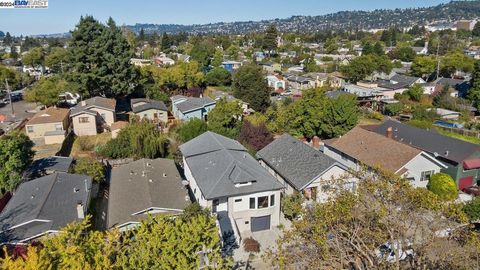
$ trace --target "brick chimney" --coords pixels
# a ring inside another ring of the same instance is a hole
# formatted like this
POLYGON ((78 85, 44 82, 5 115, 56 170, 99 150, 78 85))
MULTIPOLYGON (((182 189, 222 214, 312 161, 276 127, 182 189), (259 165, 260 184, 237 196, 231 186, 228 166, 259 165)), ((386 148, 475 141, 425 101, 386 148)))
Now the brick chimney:
POLYGON ((386 137, 390 139, 394 138, 393 137, 393 129, 392 127, 388 127, 386 131, 386 137))
POLYGON ((320 150, 320 138, 318 136, 314 136, 312 139, 312 147, 318 150, 319 148, 320 150))

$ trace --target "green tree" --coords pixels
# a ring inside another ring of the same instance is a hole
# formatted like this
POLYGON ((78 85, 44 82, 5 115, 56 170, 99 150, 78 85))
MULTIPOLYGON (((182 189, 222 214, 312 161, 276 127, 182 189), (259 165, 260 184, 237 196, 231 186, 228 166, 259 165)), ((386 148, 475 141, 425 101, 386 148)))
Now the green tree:
POLYGON ((55 47, 51 49, 51 51, 46 55, 45 60, 45 65, 51 69, 52 71, 56 73, 63 72, 64 68, 63 67, 68 64, 68 53, 66 49, 59 47, 55 47))
POLYGON ((396 59, 400 60, 404 62, 411 62, 415 59, 416 55, 416 52, 410 47, 409 47, 403 46, 405 47, 396 48, 389 53, 389 57, 392 59, 396 59))
POLYGON ((339 46, 337 40, 338 39, 332 38, 331 39, 327 39, 324 45, 324 47, 327 53, 332 53, 338 50, 339 46))
POLYGON ((211 39, 203 39, 201 40, 196 42, 193 47, 190 53, 192 59, 196 61, 201 65, 199 66, 205 67, 209 65, 210 61, 213 56, 215 52, 215 47, 211 39))
POLYGON ((470 72, 473 71, 474 67, 475 60, 465 55, 461 52, 457 51, 458 52, 452 52, 445 55, 441 61, 440 72, 445 76, 453 77, 456 71, 470 72))
POLYGON ((69 46, 70 69, 68 75, 68 79, 78 86, 79 92, 86 96, 94 96, 101 95, 112 97, 118 95, 131 93, 134 89, 137 83, 137 75, 134 67, 129 63, 132 56, 130 48, 120 29, 116 25, 114 21, 110 18, 105 26, 101 24, 91 16, 81 17, 81 18, 75 29, 72 33, 72 37, 69 46))
POLYGON ((303 136, 307 138, 311 138, 314 136, 320 136, 322 132, 322 120, 325 115, 325 110, 328 101, 322 89, 311 89, 303 92, 302 99, 297 102, 295 102, 288 107, 290 116, 292 119, 290 123, 291 128, 295 135, 303 136))
POLYGON ((324 116, 322 119, 321 128, 323 137, 332 138, 340 136, 344 134, 354 127, 357 124, 359 116, 357 105, 357 99, 355 95, 345 94, 333 99, 329 99, 326 104, 324 116))
POLYGON ((10 68, 3 65, 0 65, 0 89, 4 89, 6 90, 5 80, 7 80, 9 85, 10 89, 14 89, 18 86, 17 85, 21 83, 21 74, 15 70, 10 68))
POLYGON ((277 49, 277 39, 278 33, 275 25, 271 24, 273 25, 269 25, 265 31, 262 44, 262 48, 268 52, 268 56, 277 49))
POLYGON ((421 85, 417 84, 413 84, 404 94, 406 94, 409 98, 410 100, 418 102, 419 101, 423 95, 424 91, 421 85))
POLYGON ((206 74, 205 79, 206 83, 209 85, 215 86, 226 85, 230 85, 232 81, 232 76, 230 72, 221 67, 216 67, 211 70, 206 74))
POLYGON ((53 236, 42 239, 42 246, 28 246, 27 253, 23 256, 16 258, 7 254, 5 258, 1 260, 2 267, 6 269, 84 269, 88 270, 99 269, 111 269, 115 266, 113 260, 118 250, 118 246, 120 234, 116 229, 105 233, 90 229, 90 215, 81 222, 70 224, 65 227, 62 232, 53 236))
POLYGON ((385 54, 384 51, 382 44, 380 42, 376 42, 373 48, 373 53, 379 56, 381 56, 385 54))
POLYGON ((173 218, 158 216, 142 221, 142 224, 134 231, 128 231, 124 238, 124 242, 116 259, 116 268, 121 269, 194 269, 199 267, 201 259, 200 253, 203 249, 208 250, 207 257, 210 264, 209 268, 222 269, 230 269, 233 265, 231 260, 222 256, 221 247, 221 241, 215 221, 215 218, 209 215, 198 214, 192 216, 187 219, 181 218, 173 218))
POLYGON ((282 207, 282 211, 286 218, 290 220, 293 220, 297 218, 302 212, 303 206, 302 207, 303 199, 303 198, 301 194, 297 192, 294 193, 290 195, 283 196, 281 202, 282 207))
POLYGON ((90 176, 94 182, 98 182, 96 183, 103 182, 105 179, 105 168, 103 164, 96 160, 92 158, 84 157, 86 158, 80 158, 76 160, 75 165, 73 169, 74 173, 78 174, 82 174, 90 176))
POLYGON ((480 23, 478 22, 477 22, 474 27, 472 31, 472 35, 475 37, 480 37, 480 23))
POLYGON ((373 55, 367 54, 369 55, 363 55, 355 58, 351 60, 349 64, 340 68, 342 72, 350 81, 354 83, 358 81, 362 80, 366 77, 372 75, 376 69, 377 65, 375 62, 375 58, 371 56, 373 55))
POLYGON ((23 172, 25 171, 32 161, 35 152, 32 149, 33 143, 25 134, 18 131, 13 131, 8 134, 0 137, 0 192, 3 194, 8 191, 13 191, 21 181, 23 172))
POLYGON ((22 57, 22 61, 24 64, 35 68, 36 66, 41 65, 43 66, 45 61, 45 52, 42 47, 38 47, 30 50, 22 57))
POLYGON ((59 97, 60 93, 70 90, 70 84, 64 79, 63 79, 58 76, 53 76, 51 77, 45 77, 40 79, 40 81, 33 85, 32 88, 25 92, 25 100, 32 102, 36 102, 44 105, 48 107, 55 105, 59 102, 59 97))
POLYGON ((13 39, 10 33, 8 32, 6 32, 6 34, 4 38, 3 39, 3 43, 8 46, 11 45, 12 45, 13 41, 13 39))
POLYGON ((391 116, 395 116, 399 114, 403 108, 403 104, 399 102, 391 104, 387 104, 385 107, 385 114, 391 116))
POLYGON ((470 201, 466 203, 464 207, 464 211, 471 221, 476 221, 480 220, 480 197, 475 197, 470 201))
POLYGON ((237 70, 233 77, 233 81, 232 86, 235 97, 240 99, 245 102, 249 103, 251 108, 252 108, 256 111, 264 112, 268 107, 270 103, 270 90, 266 81, 261 67, 253 64, 244 65, 237 70))
POLYGON ((478 109, 480 110, 480 61, 477 61, 474 66, 474 69, 472 73, 471 85, 471 89, 469 91, 468 95, 468 99, 472 101, 474 106, 478 109))
POLYGON ((116 158, 152 158, 165 157, 167 154, 168 139, 158 129, 156 125, 145 120, 140 121, 135 121, 130 124, 119 132, 117 138, 109 141, 97 151, 104 157, 116 158))
POLYGON ((458 198, 458 191, 455 180, 449 175, 444 173, 436 173, 430 177, 429 181, 427 185, 428 190, 429 190, 438 196, 442 199, 448 201, 452 201, 458 198))
POLYGON ((218 67, 222 64, 223 60, 223 51, 220 49, 216 49, 211 63, 213 67, 218 67))
POLYGON ((417 76, 424 78, 428 77, 431 74, 435 71, 437 64, 437 62, 435 58, 431 56, 416 56, 412 63, 411 70, 412 75, 417 76))
POLYGON ((208 128, 207 123, 202 120, 197 118, 194 118, 182 123, 175 131, 179 138, 182 142, 186 142, 202 134, 208 130, 208 128))
POLYGON ((224 99, 220 99, 216 104, 214 109, 212 109, 208 115, 208 129, 216 133, 232 138, 236 138, 240 130, 242 114, 242 110, 238 102, 234 101, 233 102, 229 102, 224 99))

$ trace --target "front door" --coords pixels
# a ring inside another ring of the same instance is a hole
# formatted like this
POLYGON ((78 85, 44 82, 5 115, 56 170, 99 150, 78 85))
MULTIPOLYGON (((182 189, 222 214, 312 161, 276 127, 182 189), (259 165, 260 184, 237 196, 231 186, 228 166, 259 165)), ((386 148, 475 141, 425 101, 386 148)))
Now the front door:
POLYGON ((254 217, 251 218, 251 231, 254 232, 266 230, 269 230, 270 228, 271 217, 269 214, 268 216, 254 217))

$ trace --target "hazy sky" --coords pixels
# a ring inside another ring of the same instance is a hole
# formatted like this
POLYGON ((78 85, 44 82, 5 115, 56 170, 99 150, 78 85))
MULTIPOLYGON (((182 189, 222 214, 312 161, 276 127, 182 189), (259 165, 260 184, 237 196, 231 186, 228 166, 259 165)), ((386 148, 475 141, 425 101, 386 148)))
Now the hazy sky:
POLYGON ((119 25, 125 24, 148 23, 201 24, 206 23, 256 20, 276 18, 285 18, 294 15, 320 15, 345 10, 371 10, 381 8, 401 8, 437 5, 449 1, 433 0, 404 0, 398 1, 382 0, 252 0, 129 0, 49 0, 49 9, 0 9, 0 31, 8 31, 15 35, 62 33, 73 29, 81 15, 92 15, 101 21, 106 21, 110 15, 119 25))

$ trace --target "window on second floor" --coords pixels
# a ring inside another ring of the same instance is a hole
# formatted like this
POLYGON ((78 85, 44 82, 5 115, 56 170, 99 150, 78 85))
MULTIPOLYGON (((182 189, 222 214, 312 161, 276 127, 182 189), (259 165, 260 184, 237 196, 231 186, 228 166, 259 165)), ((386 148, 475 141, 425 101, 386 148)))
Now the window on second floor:
POLYGON ((34 132, 34 130, 33 126, 27 126, 27 132, 30 133, 34 132))
POLYGON ((249 208, 251 209, 255 209, 255 198, 253 197, 249 199, 249 208))
POLYGON ((262 197, 258 197, 257 206, 258 210, 259 209, 265 208, 269 206, 268 201, 268 196, 260 196, 262 197))
POLYGON ((63 131, 63 125, 61 124, 55 124, 55 130, 58 131, 63 131))

